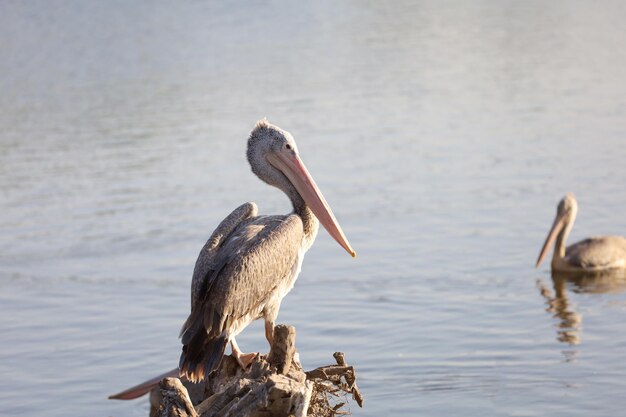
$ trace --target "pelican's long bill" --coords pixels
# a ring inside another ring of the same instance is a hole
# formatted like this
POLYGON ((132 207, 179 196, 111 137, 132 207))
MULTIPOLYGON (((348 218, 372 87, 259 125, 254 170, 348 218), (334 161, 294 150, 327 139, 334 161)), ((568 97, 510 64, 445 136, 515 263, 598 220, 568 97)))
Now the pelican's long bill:
POLYGON ((281 152, 276 154, 271 153, 267 155, 268 162, 283 173, 290 181, 294 186, 303 199, 327 231, 352 257, 356 257, 356 253, 352 248, 335 217, 330 207, 300 158, 295 152, 281 152))
POLYGON ((556 237, 565 225, 565 219, 566 217, 564 213, 560 213, 562 214, 557 214, 550 231, 542 248, 536 263, 536 267, 538 267, 545 257, 549 249, 553 244, 556 237))

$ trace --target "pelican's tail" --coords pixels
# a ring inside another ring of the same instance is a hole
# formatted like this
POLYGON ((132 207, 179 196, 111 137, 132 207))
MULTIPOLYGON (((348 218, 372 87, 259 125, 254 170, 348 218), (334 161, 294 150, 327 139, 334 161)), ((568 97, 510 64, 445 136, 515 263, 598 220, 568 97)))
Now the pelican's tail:
POLYGON ((180 374, 192 382, 199 382, 203 380, 214 370, 220 365, 228 340, 227 334, 223 334, 215 338, 210 338, 205 334, 198 334, 187 344, 183 346, 179 364, 180 374))

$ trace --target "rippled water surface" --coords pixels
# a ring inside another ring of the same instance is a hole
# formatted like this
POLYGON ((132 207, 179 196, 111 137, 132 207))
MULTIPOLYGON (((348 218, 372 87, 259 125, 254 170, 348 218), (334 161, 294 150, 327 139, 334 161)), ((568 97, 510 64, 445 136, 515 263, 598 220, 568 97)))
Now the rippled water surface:
MULTIPOLYGON (((551 277, 548 267, 532 268, 561 198, 568 190, 577 194, 580 212, 570 241, 596 234, 626 234, 626 79, 626 8, 623 3, 482 1, 470 2, 280 2, 230 3, 12 1, 0 3, 0 373, 4 382, 0 397, 3 415, 146 416, 148 401, 118 402, 106 400, 107 395, 175 366, 180 347, 176 334, 189 309, 189 283, 197 252, 218 222, 242 201, 256 201, 264 214, 290 211, 287 199, 252 176, 244 156, 245 139, 257 119, 264 116, 294 133, 303 158, 336 213, 359 257, 353 261, 323 230, 308 255, 295 288, 283 302, 279 321, 298 327, 298 346, 305 369, 332 363, 332 352, 340 349, 357 368, 366 408, 352 410, 357 416, 502 416, 619 416, 626 405, 626 278, 620 275, 596 278, 551 277)), ((267 350, 261 325, 255 322, 238 340, 245 350, 267 350)))

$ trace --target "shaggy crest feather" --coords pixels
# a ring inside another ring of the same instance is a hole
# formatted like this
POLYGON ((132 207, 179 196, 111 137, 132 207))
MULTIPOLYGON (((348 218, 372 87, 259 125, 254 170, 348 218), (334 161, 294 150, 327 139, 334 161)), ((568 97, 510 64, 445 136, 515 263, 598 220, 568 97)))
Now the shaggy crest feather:
POLYGON ((259 120, 256 122, 254 130, 256 130, 264 128, 268 128, 272 126, 266 117, 263 117, 263 118, 259 120))

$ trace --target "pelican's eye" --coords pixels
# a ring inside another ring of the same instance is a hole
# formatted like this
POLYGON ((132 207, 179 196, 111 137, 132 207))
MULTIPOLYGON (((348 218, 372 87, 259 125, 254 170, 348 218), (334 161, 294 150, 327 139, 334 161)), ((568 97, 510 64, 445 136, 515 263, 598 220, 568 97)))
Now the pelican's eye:
POLYGON ((291 150, 292 150, 292 146, 288 143, 285 145, 286 149, 291 150))

